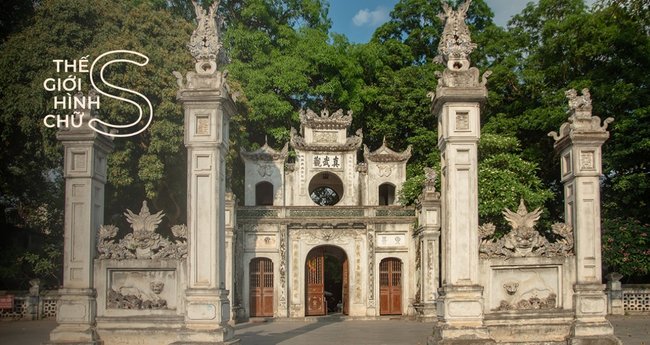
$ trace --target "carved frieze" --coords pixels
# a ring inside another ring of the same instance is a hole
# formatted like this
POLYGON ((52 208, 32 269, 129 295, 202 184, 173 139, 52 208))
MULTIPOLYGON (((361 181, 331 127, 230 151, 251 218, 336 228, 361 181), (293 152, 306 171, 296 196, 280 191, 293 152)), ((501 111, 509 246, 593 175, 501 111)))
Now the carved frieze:
POLYGON ((294 232, 300 235, 300 237, 305 239, 307 243, 316 244, 320 244, 324 242, 329 243, 337 243, 342 244, 348 242, 361 233, 365 229, 303 229, 299 230, 294 230, 294 232))
POLYGON ((314 135, 314 142, 321 144, 334 143, 338 142, 337 141, 337 133, 335 132, 323 131, 315 131, 313 135, 314 135))
POLYGON ((155 232, 164 215, 161 211, 152 215, 149 211, 146 201, 143 201, 143 205, 139 214, 135 214, 131 211, 127 209, 125 215, 133 230, 134 231, 118 241, 115 238, 118 232, 118 228, 113 225, 101 225, 98 232, 98 242, 97 246, 99 259, 179 259, 187 257, 187 237, 188 233, 186 225, 174 225, 171 229, 175 239, 170 240, 155 232))
POLYGON ((512 230, 502 237, 498 239, 491 238, 495 231, 495 225, 488 223, 479 226, 480 246, 479 250, 481 258, 504 257, 515 257, 538 256, 552 257, 557 256, 568 256, 573 255, 573 239, 572 228, 568 225, 561 223, 557 223, 552 226, 552 231, 559 237, 556 241, 551 243, 535 229, 536 223, 541 213, 541 209, 537 209, 532 212, 528 212, 522 198, 517 212, 513 212, 506 208, 503 212, 506 220, 510 223, 512 230))
POLYGON ((339 152, 356 150, 360 148, 362 143, 363 137, 362 129, 358 129, 355 134, 355 135, 347 137, 344 143, 307 143, 304 137, 301 136, 295 128, 292 128, 290 133, 291 135, 290 143, 293 148, 309 151, 335 151, 339 152))

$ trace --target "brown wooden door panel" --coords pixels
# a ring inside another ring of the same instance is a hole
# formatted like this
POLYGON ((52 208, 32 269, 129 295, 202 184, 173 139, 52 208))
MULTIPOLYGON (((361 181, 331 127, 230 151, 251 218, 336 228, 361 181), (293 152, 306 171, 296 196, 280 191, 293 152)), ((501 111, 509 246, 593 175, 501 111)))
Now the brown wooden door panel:
POLYGON ((322 248, 318 248, 311 251, 308 256, 305 269, 306 275, 306 315, 309 316, 326 315, 326 308, 324 296, 324 251, 322 248))
POLYGON ((380 266, 380 272, 379 276, 380 280, 380 315, 389 315, 402 314, 401 281, 402 283, 402 264, 400 260, 395 258, 388 258, 381 261, 380 266))
POLYGON ((273 297, 274 293, 273 284, 273 263, 270 259, 264 258, 256 258, 251 261, 250 266, 249 282, 250 286, 250 317, 273 317, 273 297))

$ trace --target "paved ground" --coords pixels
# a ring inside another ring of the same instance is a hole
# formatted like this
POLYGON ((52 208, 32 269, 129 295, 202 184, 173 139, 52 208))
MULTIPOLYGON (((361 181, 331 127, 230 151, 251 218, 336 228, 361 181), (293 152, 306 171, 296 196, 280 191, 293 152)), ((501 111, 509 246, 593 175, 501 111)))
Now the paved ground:
MULTIPOLYGON (((419 345, 426 344, 427 337, 431 332, 431 324, 399 320, 357 321, 324 320, 316 322, 292 321, 280 321, 259 323, 255 322, 236 325, 236 334, 241 340, 242 345, 266 345, 277 344, 286 345, 305 344, 310 345, 331 344, 402 345, 400 344, 419 345)), ((53 321, 14 321, 0 322, 0 345, 39 345, 48 338, 48 333, 57 324, 53 321)), ((650 316, 623 316, 610 318, 618 337, 622 340, 624 345, 650 345, 650 316)))

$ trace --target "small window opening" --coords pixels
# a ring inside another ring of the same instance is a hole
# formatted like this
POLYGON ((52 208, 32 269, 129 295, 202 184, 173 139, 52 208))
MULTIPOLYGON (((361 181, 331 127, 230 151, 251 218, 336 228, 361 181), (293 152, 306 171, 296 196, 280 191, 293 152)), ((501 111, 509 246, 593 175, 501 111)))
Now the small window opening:
POLYGON ((392 186, 394 185, 387 183, 385 183, 379 186, 379 205, 393 205, 395 201, 395 186, 392 186))
POLYGON ((257 184, 255 188, 256 194, 256 206, 273 206, 273 185, 269 182, 264 181, 257 184))

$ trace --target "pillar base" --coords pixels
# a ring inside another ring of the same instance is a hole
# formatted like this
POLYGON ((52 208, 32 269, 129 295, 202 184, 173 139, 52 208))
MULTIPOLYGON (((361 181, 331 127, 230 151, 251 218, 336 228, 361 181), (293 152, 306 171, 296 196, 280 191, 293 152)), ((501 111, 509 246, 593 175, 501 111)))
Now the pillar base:
POLYGON ((59 289, 60 296, 57 307, 57 321, 59 325, 50 333, 50 340, 44 344, 70 344, 79 345, 83 344, 92 345, 99 345, 103 344, 96 331, 95 324, 96 306, 95 289, 59 289))
POLYGON ((623 345, 622 341, 613 335, 608 336, 592 336, 578 337, 572 338, 568 341, 568 345, 623 345))
POLYGON ((428 338, 428 344, 455 344, 459 345, 464 344, 495 344, 483 322, 483 306, 482 299, 483 287, 479 285, 447 285, 439 289, 438 310, 438 314, 440 318, 440 322, 434 328, 434 335, 428 338))
POLYGON ((434 335, 429 337, 427 343, 429 345, 491 345, 496 343, 490 336, 486 327, 454 327, 454 328, 443 325, 434 327, 434 335))
POLYGON ((179 338, 182 339, 172 344, 179 345, 202 344, 235 344, 239 343, 239 339, 234 339, 234 328, 229 324, 230 318, 230 303, 228 297, 229 291, 224 289, 188 289, 186 292, 186 304, 185 327, 180 333, 179 338))
POLYGON ((95 329, 95 327, 87 324, 61 324, 50 332, 50 340, 42 344, 45 345, 53 345, 57 344, 74 345, 103 345, 103 341, 99 337, 95 329))
POLYGON ((613 328, 610 322, 605 318, 607 314, 607 297, 604 291, 605 286, 602 284, 583 284, 574 284, 574 304, 576 309, 575 320, 571 330, 571 334, 569 342, 570 345, 622 345, 621 341, 614 336, 613 328))

